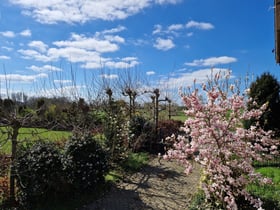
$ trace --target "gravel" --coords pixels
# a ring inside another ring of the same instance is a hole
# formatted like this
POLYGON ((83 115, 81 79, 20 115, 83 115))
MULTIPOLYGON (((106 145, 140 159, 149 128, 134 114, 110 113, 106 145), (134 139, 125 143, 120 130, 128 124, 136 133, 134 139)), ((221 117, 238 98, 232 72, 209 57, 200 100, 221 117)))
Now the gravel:
POLYGON ((193 196, 197 191, 199 184, 201 171, 199 165, 195 164, 193 172, 188 176, 183 173, 184 169, 183 167, 178 165, 175 161, 160 160, 157 158, 151 158, 148 164, 140 171, 130 175, 126 175, 123 180, 112 187, 111 190, 100 199, 85 207, 81 210, 183 210, 187 209, 193 196))

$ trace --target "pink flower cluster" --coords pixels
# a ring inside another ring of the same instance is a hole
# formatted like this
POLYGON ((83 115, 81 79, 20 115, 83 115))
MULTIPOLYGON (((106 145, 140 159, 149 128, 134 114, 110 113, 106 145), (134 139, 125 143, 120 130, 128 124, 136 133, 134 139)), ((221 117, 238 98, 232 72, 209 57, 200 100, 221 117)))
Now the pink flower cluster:
POLYGON ((176 159, 187 167, 185 171, 188 175, 192 170, 192 165, 189 159, 194 159, 201 164, 204 170, 202 186, 207 199, 217 202, 225 208, 232 210, 238 209, 237 199, 241 197, 248 201, 255 207, 261 209, 262 201, 251 196, 245 189, 248 184, 257 182, 266 184, 272 181, 263 177, 258 173, 256 173, 252 165, 255 160, 260 161, 277 153, 277 147, 276 140, 272 139, 272 132, 263 130, 257 126, 253 126, 249 129, 243 128, 243 122, 252 118, 258 119, 265 109, 265 105, 260 109, 248 110, 246 104, 246 98, 233 92, 234 87, 230 86, 231 94, 224 92, 218 87, 207 88, 204 84, 202 91, 206 91, 207 102, 203 100, 197 89, 194 91, 182 96, 183 101, 187 109, 185 112, 187 117, 184 129, 187 135, 191 136, 190 143, 187 137, 181 136, 177 137, 171 136, 176 142, 173 149, 168 151, 164 158, 171 159, 176 159))

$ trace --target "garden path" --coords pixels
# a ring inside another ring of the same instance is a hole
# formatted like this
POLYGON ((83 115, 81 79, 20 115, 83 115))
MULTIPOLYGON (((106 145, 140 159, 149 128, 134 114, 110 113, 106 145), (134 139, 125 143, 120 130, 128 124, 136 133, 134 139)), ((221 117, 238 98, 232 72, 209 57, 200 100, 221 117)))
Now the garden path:
POLYGON ((83 208, 82 210, 183 210, 187 209, 192 197, 197 191, 200 175, 200 169, 199 165, 195 165, 193 172, 187 176, 183 173, 184 168, 180 166, 174 161, 160 160, 157 158, 151 158, 148 164, 139 172, 127 176, 120 182, 115 185, 105 196, 93 203, 83 208))

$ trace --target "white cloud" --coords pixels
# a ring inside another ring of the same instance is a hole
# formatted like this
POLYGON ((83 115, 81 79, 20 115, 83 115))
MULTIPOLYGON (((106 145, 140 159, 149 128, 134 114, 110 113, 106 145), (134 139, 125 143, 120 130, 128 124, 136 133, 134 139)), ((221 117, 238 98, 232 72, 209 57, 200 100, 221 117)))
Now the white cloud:
POLYGON ((18 82, 21 82, 28 83, 36 81, 36 79, 43 78, 47 78, 48 76, 47 74, 41 73, 42 74, 32 75, 28 75, 12 74, 0 74, 0 81, 18 82))
POLYGON ((181 2, 183 0, 156 0, 156 3, 161 4, 176 4, 181 2))
POLYGON ((118 75, 114 74, 101 74, 100 77, 107 79, 117 79, 118 77, 118 75))
POLYGON ((71 80, 54 80, 54 83, 59 84, 66 84, 73 83, 73 81, 71 80))
POLYGON ((11 50, 12 52, 13 48, 3 46, 2 48, 1 46, 1 48, 6 50, 10 52, 11 50))
POLYGON ((121 26, 119 26, 115 28, 110 29, 102 31, 101 33, 106 34, 112 34, 120 32, 127 29, 126 28, 126 27, 119 25, 121 26))
POLYGON ((177 31, 175 30, 180 30, 184 28, 185 27, 181 24, 173 24, 168 27, 168 31, 175 31, 173 30, 177 31))
POLYGON ((103 53, 106 52, 113 52, 117 51, 120 47, 116 44, 119 43, 123 43, 124 39, 118 36, 114 36, 96 37, 97 36, 91 37, 86 37, 86 36, 73 33, 71 36, 70 40, 53 42, 53 44, 57 46, 58 47, 71 47, 83 49, 88 50, 92 50, 103 53))
POLYGON ((203 30, 207 30, 214 29, 214 25, 210 24, 212 23, 201 22, 193 21, 194 20, 190 21, 186 24, 186 28, 195 28, 203 30))
POLYGON ((140 63, 136 60, 134 60, 129 62, 121 61, 108 61, 104 63, 105 67, 106 67, 114 69, 127 69, 132 68, 138 65, 140 63))
POLYGON ((33 41, 29 43, 28 46, 38 50, 41 52, 46 52, 48 47, 48 45, 47 45, 41 41, 33 41))
MULTIPOLYGON (((95 35, 88 37, 82 34, 72 33, 69 39, 67 40, 54 41, 53 43, 54 47, 50 47, 41 41, 33 41, 28 44, 29 49, 22 49, 18 50, 24 59, 27 59, 45 62, 49 62, 56 61, 60 59, 65 59, 68 61, 75 63, 80 62, 82 68, 91 69, 101 68, 105 67, 122 69, 120 68, 131 68, 137 66, 139 62, 137 57, 111 58, 106 58, 102 56, 103 53, 107 53, 114 52, 119 50, 119 45, 125 42, 124 38, 117 35, 111 35, 118 32, 124 29, 121 27, 117 27, 110 30, 100 32, 96 32, 95 35)), ((46 66, 34 68, 34 69, 38 71, 46 70, 46 66)), ((47 69, 50 70, 55 70, 54 67, 47 69)))
POLYGON ((7 60, 12 59, 8 56, 1 55, 3 56, 1 56, 0 54, 0 60, 7 60))
POLYGON ((168 86, 172 88, 176 88, 177 89, 181 87, 186 88, 184 87, 192 86, 194 82, 195 79, 197 85, 198 84, 202 84, 207 82, 210 76, 220 72, 221 74, 226 73, 230 70, 227 69, 221 68, 209 68, 205 69, 201 69, 196 71, 178 74, 180 75, 177 77, 168 78, 167 80, 161 82, 168 86))
POLYGON ((154 30, 153 30, 152 34, 158 34, 162 32, 162 26, 158 24, 154 26, 154 30))
POLYGON ((40 67, 38 66, 33 65, 29 67, 27 67, 27 68, 37 72, 49 72, 58 71, 62 71, 62 69, 54 66, 49 65, 45 65, 40 67))
POLYGON ((21 36, 30 37, 32 34, 30 30, 29 29, 25 29, 27 30, 24 30, 21 32, 20 33, 21 36))
POLYGON ((0 36, 1 35, 8 38, 12 38, 16 36, 14 32, 12 31, 2 31, 4 32, 0 32, 0 36))
POLYGON ((151 76, 149 75, 154 75, 156 73, 153 71, 148 71, 147 70, 146 75, 151 76))
POLYGON ((34 58, 36 61, 40 61, 47 62, 56 60, 57 58, 50 57, 39 52, 35 50, 31 50, 29 49, 25 50, 21 49, 17 51, 21 54, 22 54, 22 58, 27 59, 33 60, 34 58))
POLYGON ((128 61, 126 62, 132 61, 136 61, 139 59, 136 57, 125 57, 120 60, 124 61, 128 61))
POLYGON ((237 59, 233 57, 223 56, 219 56, 221 57, 210 57, 210 58, 194 60, 195 61, 185 63, 185 65, 192 66, 213 66, 221 64, 225 64, 232 63, 237 61, 237 59))
POLYGON ((23 8, 23 14, 30 16, 42 23, 52 24, 60 22, 73 23, 84 23, 91 20, 101 19, 102 20, 109 20, 124 19, 132 15, 136 14, 140 12, 144 9, 153 5, 154 4, 175 4, 181 2, 181 0, 157 0, 153 1, 149 0, 95 0, 73 0, 69 1, 59 0, 48 0, 44 1, 32 0, 10 0, 10 2, 23 8))
MULTIPOLYGON (((87 86, 79 85, 67 85, 69 86, 56 87, 52 89, 45 89, 37 94, 40 95, 47 97, 54 97, 61 96, 68 97, 74 99, 76 99, 82 97, 81 94, 81 90, 85 89, 86 87, 87 86)), ((62 84, 61 82, 60 84, 62 84)), ((67 84, 66 82, 65 84, 67 84)))
POLYGON ((167 39, 157 38, 156 43, 154 45, 155 48, 159 50, 166 51, 171 49, 175 47, 175 45, 171 39, 167 39))

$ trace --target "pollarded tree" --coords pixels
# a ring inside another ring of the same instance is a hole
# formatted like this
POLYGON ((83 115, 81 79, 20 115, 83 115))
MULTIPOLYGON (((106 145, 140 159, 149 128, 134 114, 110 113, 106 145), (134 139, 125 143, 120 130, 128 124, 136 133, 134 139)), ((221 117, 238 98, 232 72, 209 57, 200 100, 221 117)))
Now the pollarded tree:
MULTIPOLYGON (((280 85, 276 78, 272 75, 269 73, 264 73, 259 77, 257 77, 256 81, 252 82, 250 86, 249 97, 253 99, 254 103, 252 102, 248 102, 249 109, 258 108, 262 105, 266 103, 267 103, 267 108, 263 114, 262 115, 259 121, 261 127, 265 130, 272 130, 276 132, 276 136, 280 134, 280 94, 279 96, 280 90, 280 85)), ((254 122, 254 121, 249 121, 249 126, 255 123, 254 122)))

